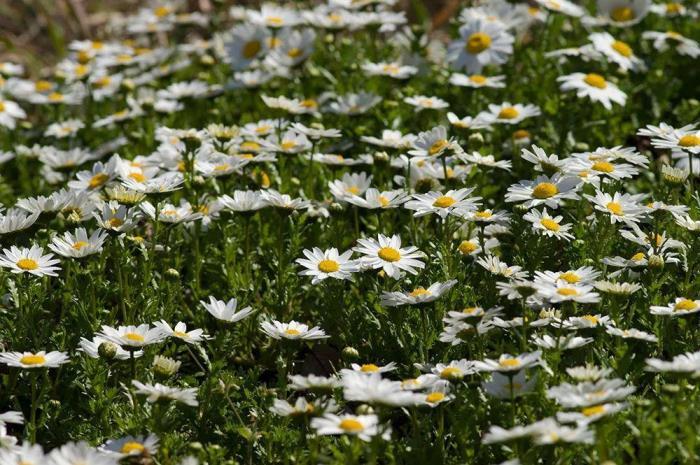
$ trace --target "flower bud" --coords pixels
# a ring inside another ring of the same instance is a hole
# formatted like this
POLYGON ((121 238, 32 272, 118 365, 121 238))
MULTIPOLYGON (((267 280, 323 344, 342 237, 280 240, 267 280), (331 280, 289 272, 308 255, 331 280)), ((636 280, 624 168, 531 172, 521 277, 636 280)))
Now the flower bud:
POLYGON ((116 344, 109 342, 102 342, 98 347, 98 355, 102 358, 106 360, 112 360, 116 356, 118 348, 116 344))

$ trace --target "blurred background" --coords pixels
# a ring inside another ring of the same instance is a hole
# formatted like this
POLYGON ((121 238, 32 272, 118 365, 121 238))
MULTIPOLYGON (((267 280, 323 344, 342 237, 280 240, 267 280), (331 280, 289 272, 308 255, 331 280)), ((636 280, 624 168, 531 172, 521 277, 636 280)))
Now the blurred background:
MULTIPOLYGON (((0 61, 11 61, 23 64, 30 75, 38 76, 42 74, 42 70, 60 60, 66 52, 67 44, 76 39, 105 38, 105 28, 109 15, 116 12, 133 12, 148 5, 144 0, 0 0, 0 61)), ((453 16, 460 6, 469 2, 457 0, 399 0, 395 8, 407 11, 410 22, 430 23, 432 27, 439 27, 447 22, 453 16)), ((182 0, 187 3, 190 11, 201 11, 205 13, 220 12, 224 15, 230 6, 255 6, 262 2, 253 0, 182 0)), ((302 2, 284 2, 279 3, 298 4, 302 2)), ((320 2, 303 2, 304 4, 312 4, 320 2)))

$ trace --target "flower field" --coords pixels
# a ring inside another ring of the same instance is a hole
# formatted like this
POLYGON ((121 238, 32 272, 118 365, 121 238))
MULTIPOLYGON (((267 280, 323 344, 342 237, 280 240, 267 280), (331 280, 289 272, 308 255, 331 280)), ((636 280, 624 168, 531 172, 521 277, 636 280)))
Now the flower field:
POLYGON ((94 38, 71 41, 49 70, 34 71, 12 61, 0 63, 0 465, 395 464, 700 464, 700 193, 700 4, 629 0, 454 1, 440 21, 427 15, 431 2, 384 0, 329 0, 243 7, 218 2, 151 2, 130 13, 112 13, 94 38))

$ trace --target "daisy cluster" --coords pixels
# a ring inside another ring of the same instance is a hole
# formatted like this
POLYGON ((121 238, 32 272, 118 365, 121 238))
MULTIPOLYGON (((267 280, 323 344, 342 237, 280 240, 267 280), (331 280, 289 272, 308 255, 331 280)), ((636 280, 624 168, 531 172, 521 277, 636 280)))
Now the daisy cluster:
POLYGON ((0 465, 232 464, 237 463, 382 464, 698 463, 700 347, 700 198, 695 184, 700 173, 699 14, 697 2, 653 3, 649 0, 557 0, 452 2, 430 22, 426 14, 439 2, 414 2, 409 12, 397 0, 334 0, 226 7, 226 3, 153 0, 128 13, 108 14, 95 39, 72 41, 52 68, 33 74, 17 63, 0 62, 0 412, 0 465))

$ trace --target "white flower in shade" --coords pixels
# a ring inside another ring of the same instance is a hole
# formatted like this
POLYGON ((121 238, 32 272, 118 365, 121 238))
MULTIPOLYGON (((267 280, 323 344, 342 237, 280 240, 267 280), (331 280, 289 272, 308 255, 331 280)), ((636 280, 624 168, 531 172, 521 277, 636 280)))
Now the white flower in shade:
POLYGON ((362 142, 382 147, 398 149, 404 149, 410 147, 415 137, 414 135, 410 134, 403 135, 400 131, 388 130, 383 130, 381 138, 366 136, 361 137, 362 142))
MULTIPOLYGON (((116 352, 114 358, 118 360, 125 360, 131 357, 131 353, 125 350, 120 346, 100 336, 94 336, 92 340, 90 340, 81 337, 78 350, 82 351, 92 358, 100 358, 99 349, 102 344, 112 345, 116 348, 116 352)), ((143 355, 143 351, 137 351, 133 353, 134 358, 138 358, 143 355)))
POLYGON ((586 424, 578 424, 575 428, 560 425, 553 420, 550 422, 539 422, 539 425, 532 431, 534 443, 540 445, 555 444, 563 442, 566 443, 576 443, 593 444, 595 440, 595 436, 594 432, 588 429, 586 424))
POLYGON ((648 40, 653 40, 653 45, 655 49, 661 52, 664 52, 670 49, 674 49, 678 54, 695 58, 700 57, 700 44, 695 40, 684 36, 677 32, 673 31, 660 32, 658 31, 644 31, 642 34, 642 38, 648 40))
POLYGON ((427 391, 421 394, 422 398, 419 400, 418 405, 425 405, 433 408, 443 403, 452 401, 456 397, 452 394, 450 394, 451 386, 448 382, 438 381, 432 384, 427 390, 427 391))
POLYGON ((269 29, 261 25, 247 24, 237 24, 230 30, 228 38, 224 45, 231 67, 235 70, 242 70, 248 68, 254 60, 261 58, 267 53, 270 35, 269 29))
POLYGON ((160 329, 164 336, 179 339, 189 344, 197 344, 209 338, 202 329, 195 329, 187 332, 187 325, 183 322, 178 322, 173 329, 166 321, 162 320, 154 323, 154 327, 160 329))
POLYGON ((600 368, 590 364, 589 365, 572 367, 566 369, 567 374, 578 381, 596 381, 605 378, 614 371, 610 368, 600 368))
POLYGON ((327 105, 327 109, 332 113, 346 115, 357 115, 365 113, 379 103, 383 99, 379 96, 371 93, 363 92, 358 93, 352 93, 341 96, 338 96, 336 100, 331 102, 327 105))
POLYGON ((600 299, 599 294, 593 291, 593 287, 589 285, 573 284, 566 282, 558 282, 553 284, 549 283, 537 283, 538 291, 538 295, 545 299, 551 303, 559 303, 569 301, 581 303, 597 303, 600 299))
POLYGON ((318 399, 314 401, 309 401, 304 397, 298 397, 294 404, 289 403, 287 400, 279 399, 274 399, 273 404, 269 409, 270 412, 283 417, 300 417, 310 415, 314 415, 326 411, 334 411, 336 407, 333 400, 329 401, 328 406, 324 406, 325 401, 322 399, 318 399))
POLYGON ((166 174, 148 179, 144 179, 143 182, 139 182, 132 177, 127 178, 122 181, 122 184, 127 188, 134 191, 149 194, 166 193, 181 189, 184 182, 184 178, 182 174, 178 173, 166 173, 166 174))
POLYGON ((151 328, 148 324, 142 324, 138 326, 132 325, 115 328, 105 325, 102 326, 102 331, 97 335, 130 351, 163 341, 165 337, 161 328, 155 327, 151 328))
POLYGON ((45 131, 43 136, 48 137, 63 138, 75 135, 79 130, 84 128, 85 124, 79 119, 71 119, 67 120, 55 122, 49 125, 45 131))
POLYGON ((74 233, 65 232, 63 236, 57 236, 53 238, 52 242, 48 247, 57 254, 69 258, 81 258, 98 253, 102 252, 104 243, 107 237, 107 233, 102 230, 96 230, 88 237, 86 230, 83 228, 77 228, 74 233))
POLYGON ((569 350, 585 346, 593 342, 594 338, 585 338, 572 335, 560 336, 556 338, 546 334, 545 335, 539 336, 533 335, 531 338, 531 342, 542 349, 553 349, 557 348, 560 350, 569 350))
POLYGON ((438 110, 447 108, 449 107, 449 103, 437 97, 431 97, 420 95, 417 96, 407 97, 402 100, 408 104, 415 107, 415 111, 419 111, 427 109, 433 109, 438 110))
POLYGON ((642 71, 646 68, 642 60, 635 55, 633 49, 626 43, 616 39, 607 32, 589 34, 589 39, 592 43, 595 49, 601 53, 609 60, 618 65, 621 69, 625 70, 642 71))
POLYGON ((537 376, 531 376, 529 380, 526 377, 526 370, 522 370, 515 373, 502 374, 497 371, 493 371, 489 381, 482 382, 481 386, 487 394, 499 399, 507 399, 511 397, 519 397, 529 392, 535 387, 537 380, 537 376))
POLYGON ((557 283, 566 284, 593 284, 593 282, 601 273, 594 268, 589 266, 585 266, 576 269, 559 272, 547 271, 536 271, 535 274, 534 282, 538 284, 549 284, 556 285, 557 283))
POLYGON ((445 193, 434 191, 423 194, 413 194, 413 200, 408 201, 404 204, 404 208, 411 210, 415 210, 414 216, 419 217, 434 213, 444 219, 449 215, 464 217, 470 212, 474 211, 480 203, 481 197, 468 197, 474 190, 474 188, 464 188, 457 190, 450 190, 445 193))
POLYGON ((646 370, 654 372, 692 373, 695 375, 700 374, 700 352, 688 352, 676 356, 670 361, 666 361, 654 358, 650 358, 646 359, 646 370))
POLYGON ((233 192, 233 196, 225 195, 219 197, 221 204, 228 209, 235 212, 253 212, 263 208, 268 204, 266 204, 260 191, 243 191, 237 190, 233 192))
POLYGON ((620 282, 608 281, 595 281, 593 284, 595 288, 604 293, 623 296, 628 296, 642 289, 643 286, 637 283, 620 282))
POLYGON ((493 155, 482 155, 478 152, 474 152, 470 153, 465 153, 464 155, 460 155, 460 159, 462 159, 467 162, 472 163, 476 165, 483 166, 491 168, 498 168, 510 171, 512 167, 512 163, 507 160, 496 160, 493 155))
POLYGON ((325 332, 317 326, 311 328, 307 325, 292 320, 288 323, 283 323, 276 320, 271 320, 267 321, 263 321, 260 326, 261 331, 273 339, 304 340, 314 340, 328 338, 325 332))
POLYGON ((213 316, 219 320, 229 323, 235 323, 249 316, 255 311, 250 306, 237 310, 238 302, 236 298, 232 298, 227 302, 215 298, 211 296, 209 298, 209 304, 204 301, 200 301, 203 307, 213 316))
POLYGON ((12 101, 0 99, 0 125, 8 128, 9 129, 14 129, 16 125, 16 120, 26 118, 26 113, 19 105, 12 101))
POLYGON ((586 10, 580 6, 568 0, 535 0, 536 3, 552 11, 564 14, 569 16, 576 17, 581 17, 586 14, 586 10))
POLYGON ((347 197, 361 195, 371 186, 372 177, 363 172, 358 173, 347 173, 343 175, 342 179, 330 181, 328 186, 332 194, 337 200, 342 201, 346 200, 347 197))
POLYGON ((303 19, 299 13, 292 9, 278 6, 271 4, 264 4, 259 10, 251 9, 246 9, 246 19, 251 23, 258 26, 264 26, 271 29, 277 29, 289 27, 293 27, 302 23, 303 19))
POLYGON ((25 442, 20 446, 15 446, 12 448, 6 448, 0 449, 0 463, 8 465, 42 465, 48 463, 48 457, 44 452, 42 446, 38 444, 30 444, 29 442, 25 442))
MULTIPOLYGON (((391 362, 383 366, 379 366, 373 363, 360 364, 352 363, 350 372, 351 371, 359 372, 368 374, 375 373, 385 373, 393 371, 396 369, 397 365, 395 362, 391 362)), ((348 369, 345 369, 340 371, 343 376, 348 369)))
POLYGON ((606 80, 602 75, 595 73, 575 73, 558 77, 557 81, 561 83, 560 88, 563 91, 575 91, 578 98, 588 98, 592 101, 599 102, 608 110, 612 110, 612 103, 616 103, 622 106, 626 104, 627 95, 623 92, 614 84, 606 80))
POLYGON ((574 408, 587 407, 624 399, 637 389, 633 386, 627 386, 622 379, 615 378, 613 379, 601 379, 595 382, 584 382, 574 385, 566 383, 547 389, 547 398, 553 399, 559 404, 565 408, 574 408))
POLYGON ((655 343, 658 342, 658 338, 653 334, 633 328, 627 329, 621 329, 610 326, 606 326, 606 331, 608 334, 626 339, 635 339, 647 342, 655 343))
POLYGON ((362 70, 371 76, 386 76, 398 79, 406 79, 412 76, 418 72, 418 70, 415 66, 404 65, 399 62, 383 62, 375 63, 367 62, 362 65, 362 70))
POLYGON ((460 119, 454 112, 447 112, 447 118, 451 125, 456 128, 463 129, 490 129, 491 125, 479 117, 474 117, 466 116, 460 119))
POLYGON ((342 136, 342 132, 338 129, 330 128, 325 128, 319 124, 313 124, 312 127, 308 127, 300 123, 292 123, 291 127, 295 130, 305 135, 311 139, 316 140, 320 140, 326 138, 338 138, 342 136))
POLYGON ((565 412, 557 412, 557 420, 562 423, 576 423, 579 425, 586 425, 596 421, 607 416, 620 412, 628 407, 628 403, 610 403, 584 408, 579 411, 565 412))
POLYGON ((112 233, 122 233, 127 232, 136 227, 137 216, 134 210, 129 208, 114 201, 110 201, 105 203, 102 207, 102 211, 93 213, 93 215, 101 228, 112 233))
POLYGON ((6 411, 0 415, 0 426, 4 426, 8 423, 15 424, 24 424, 24 417, 21 411, 6 411))
POLYGON ((298 391, 307 390, 321 392, 330 392, 337 388, 341 387, 341 380, 337 377, 334 376, 328 377, 313 375, 306 376, 298 375, 289 375, 289 388, 298 391))
POLYGON ((675 151, 683 151, 695 154, 700 154, 700 130, 698 130, 693 127, 684 127, 686 128, 674 129, 668 133, 660 134, 653 136, 651 142, 654 147, 668 149, 675 151))
POLYGON ((418 259, 424 258, 424 254, 414 247, 401 248, 401 240, 400 236, 396 235, 389 237, 380 234, 377 239, 358 239, 358 246, 353 249, 364 256, 360 260, 361 265, 370 269, 382 269, 389 277, 396 278, 400 277, 401 271, 405 271, 411 274, 417 274, 416 268, 421 269, 426 265, 418 259))
POLYGON ((633 225, 641 220, 646 214, 646 209, 638 202, 642 199, 639 195, 623 194, 616 192, 612 195, 597 190, 595 196, 584 194, 585 198, 590 201, 595 209, 601 212, 609 214, 611 223, 622 222, 629 225, 633 225))
POLYGON ((418 287, 409 292, 383 292, 381 296, 381 305, 385 307, 393 307, 407 305, 416 305, 431 302, 436 300, 449 291, 457 282, 457 280, 451 280, 444 282, 438 282, 431 284, 428 288, 418 287))
POLYGON ((567 241, 575 238, 569 232, 572 226, 569 224, 561 224, 563 216, 559 215, 554 217, 548 214, 546 207, 542 212, 535 209, 533 209, 523 216, 524 219, 532 223, 532 228, 536 233, 550 237, 554 237, 558 239, 563 239, 567 241))
POLYGON ((479 74, 467 75, 459 73, 455 73, 450 76, 450 84, 458 86, 476 88, 488 87, 489 88, 502 88, 506 86, 504 82, 506 77, 504 75, 492 76, 486 76, 479 74))
POLYGON ((163 400, 170 400, 182 403, 186 405, 194 407, 198 405, 197 396, 197 388, 183 388, 170 387, 157 383, 155 385, 142 383, 136 380, 132 380, 132 384, 136 389, 136 394, 146 395, 148 403, 154 403, 163 400))
POLYGON ((30 248, 19 248, 11 245, 10 249, 3 249, 3 253, 0 256, 0 267, 7 268, 14 274, 28 273, 37 276, 57 276, 56 272, 61 270, 60 266, 55 266, 59 263, 59 259, 55 259, 53 254, 44 254, 43 250, 40 246, 34 245, 30 248))
POLYGON ((337 248, 331 248, 324 251, 316 247, 311 250, 306 249, 302 252, 306 258, 300 258, 295 261, 306 269, 298 273, 303 276, 312 276, 312 284, 316 284, 328 278, 343 279, 351 279, 353 273, 359 271, 359 264, 355 261, 350 259, 352 254, 352 250, 339 254, 337 248))
POLYGON ((407 199, 408 195, 404 189, 400 189, 388 191, 380 191, 374 188, 369 188, 364 192, 364 197, 357 195, 345 196, 344 201, 362 208, 371 209, 392 209, 401 206, 407 199))
POLYGON ((453 143, 453 139, 448 139, 447 134, 447 129, 443 126, 438 126, 431 129, 431 130, 419 133, 418 135, 412 143, 412 149, 408 153, 411 155, 421 157, 435 157, 443 155, 447 149, 451 147, 453 143))
POLYGON ((322 417, 312 419, 310 425, 315 431, 317 435, 353 435, 364 441, 370 442, 374 436, 379 436, 388 440, 390 437, 390 428, 379 425, 379 418, 375 415, 353 415, 347 414, 339 416, 331 413, 327 413, 322 417))
POLYGON ((114 440, 109 440, 99 448, 104 452, 114 454, 121 457, 132 456, 155 456, 158 451, 159 437, 153 434, 146 436, 128 436, 114 440))
POLYGON ((486 359, 483 361, 474 361, 474 368, 479 371, 484 371, 491 372, 495 371, 502 372, 516 372, 523 369, 542 365, 544 363, 541 357, 541 351, 538 351, 530 353, 525 353, 515 356, 508 354, 502 354, 498 360, 486 359))
POLYGON ((77 465, 81 464, 98 465, 118 465, 119 457, 113 454, 107 454, 91 446, 87 443, 82 441, 77 443, 71 442, 53 450, 47 455, 48 459, 44 463, 49 463, 55 465, 77 465))
POLYGON ((432 367, 430 371, 435 375, 437 375, 440 379, 450 381, 458 381, 467 376, 478 372, 475 366, 475 362, 464 359, 451 361, 447 364, 439 363, 432 367))
POLYGON ((460 38, 449 44, 447 58, 456 69, 465 69, 470 73, 480 73, 485 66, 505 63, 513 51, 514 38, 500 22, 486 20, 479 18, 474 18, 459 28, 460 38))
POLYGON ((316 34, 314 30, 310 28, 303 28, 305 29, 287 31, 277 38, 278 45, 272 48, 265 61, 265 65, 270 69, 281 68, 292 68, 298 66, 310 57, 314 50, 314 43, 316 38, 316 34))
POLYGON ((604 25, 611 25, 619 27, 627 27, 632 26, 640 22, 648 13, 651 0, 597 0, 596 5, 596 17, 583 17, 583 23, 587 25, 601 26, 604 25))
POLYGON ((66 352, 52 351, 50 352, 40 351, 38 352, 4 352, 0 353, 0 362, 12 367, 16 367, 25 369, 44 368, 55 368, 61 365, 69 362, 69 358, 66 352))
POLYGON ((488 111, 479 113, 477 117, 491 124, 497 123, 514 125, 520 123, 524 120, 531 117, 539 116, 542 113, 538 106, 530 104, 512 104, 509 102, 504 102, 500 104, 488 104, 488 111))
POLYGON ((30 227, 35 223, 41 212, 27 212, 17 208, 13 208, 6 211, 3 215, 0 211, 0 235, 9 234, 23 230, 24 230, 30 227))
POLYGON ((576 192, 581 184, 580 180, 574 177, 563 177, 556 173, 553 177, 543 176, 539 176, 533 181, 520 181, 518 184, 512 185, 508 188, 505 198, 506 202, 523 202, 523 206, 528 209, 543 204, 550 208, 556 209, 564 199, 568 199, 575 200, 579 198, 576 192))
POLYGON ((292 199, 289 195, 280 193, 274 190, 270 189, 261 192, 262 198, 267 205, 288 210, 298 210, 307 208, 310 205, 309 201, 299 198, 292 199))
POLYGON ((664 306, 650 306, 650 313, 655 315, 674 316, 682 316, 700 312, 700 300, 695 300, 682 297, 677 297, 674 302, 672 302, 664 306))
POLYGON ((203 215, 199 212, 195 212, 189 202, 185 199, 181 199, 180 204, 176 206, 170 203, 166 203, 159 206, 156 219, 156 207, 151 203, 147 201, 141 203, 139 206, 144 213, 150 218, 161 222, 174 224, 187 223, 200 219, 203 215))
POLYGON ((522 271, 522 267, 518 266, 510 266, 500 260, 499 257, 492 255, 487 255, 477 259, 476 263, 492 274, 505 277, 506 278, 521 278, 527 276, 527 272, 522 271))
POLYGON ((403 390, 401 382, 382 378, 380 373, 374 372, 366 372, 351 370, 344 370, 342 374, 343 397, 348 401, 362 402, 374 405, 397 406, 414 405, 417 396, 412 392, 403 390))
POLYGON ((494 425, 490 426, 489 431, 483 436, 482 441, 483 444, 492 444, 505 442, 533 435, 537 430, 549 426, 557 426, 556 422, 551 417, 532 424, 523 426, 521 425, 517 425, 509 429, 505 429, 499 426, 494 425))

